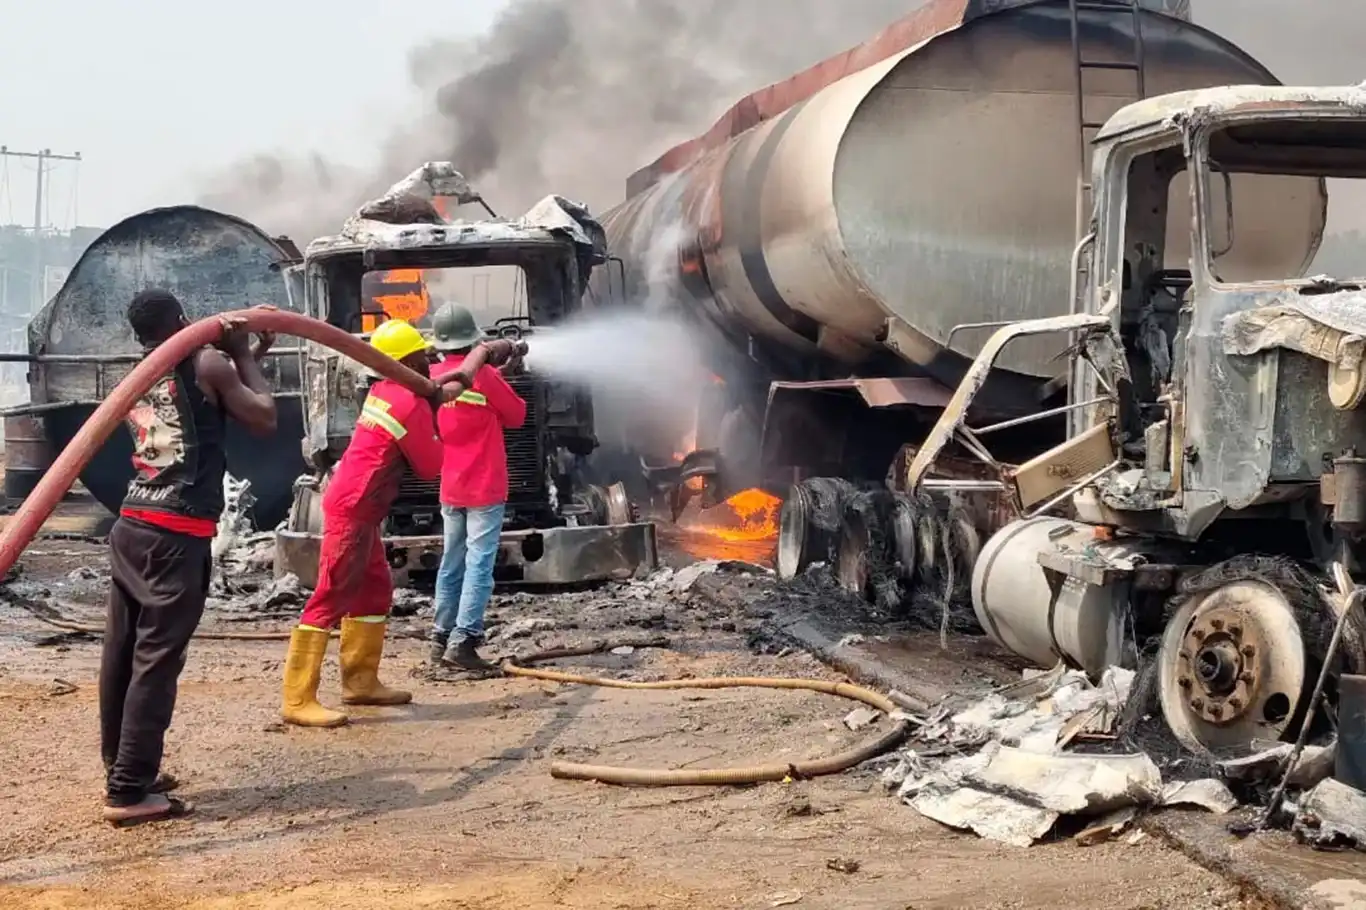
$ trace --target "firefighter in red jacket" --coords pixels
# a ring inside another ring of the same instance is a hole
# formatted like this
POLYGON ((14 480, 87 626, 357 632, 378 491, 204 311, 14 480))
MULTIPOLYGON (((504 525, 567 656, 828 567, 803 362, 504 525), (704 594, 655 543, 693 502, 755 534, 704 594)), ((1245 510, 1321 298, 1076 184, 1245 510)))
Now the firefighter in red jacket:
POLYGON ((494 586, 494 573, 509 486, 504 430, 522 427, 528 407, 494 366, 472 366, 471 354, 484 336, 468 309, 450 302, 433 314, 434 345, 445 357, 432 371, 440 376, 463 372, 473 377, 473 385, 438 411, 438 430, 444 449, 440 491, 444 530, 443 553, 436 584, 436 609, 431 637, 433 661, 467 671, 486 672, 496 668, 475 650, 484 638, 484 614, 494 586))
MULTIPOLYGON (((285 722, 305 727, 336 727, 347 722, 346 714, 323 707, 317 700, 320 671, 331 629, 341 622, 340 656, 343 704, 398 705, 411 701, 411 693, 382 685, 377 675, 392 598, 392 580, 380 532, 407 466, 420 479, 433 480, 441 473, 442 449, 436 433, 433 405, 391 379, 372 384, 348 448, 331 476, 323 496, 324 523, 317 584, 293 633, 285 663, 281 715, 285 722)), ((373 347, 427 377, 431 346, 416 328, 398 319, 383 323, 371 336, 373 347)), ((472 376, 487 358, 506 358, 513 346, 506 342, 492 342, 475 351, 468 368, 444 376, 438 399, 453 400, 473 384, 472 376)))

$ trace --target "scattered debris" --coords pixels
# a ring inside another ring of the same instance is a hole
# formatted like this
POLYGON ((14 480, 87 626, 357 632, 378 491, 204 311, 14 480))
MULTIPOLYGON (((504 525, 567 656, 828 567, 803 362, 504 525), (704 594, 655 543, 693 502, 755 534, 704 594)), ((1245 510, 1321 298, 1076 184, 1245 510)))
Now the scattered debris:
POLYGON ((226 471, 223 478, 224 505, 211 546, 212 558, 216 565, 254 531, 251 512, 256 500, 252 493, 250 480, 237 477, 226 471))
POLYGON ((1329 777, 1321 782, 1302 797, 1292 830, 1299 841, 1319 848, 1332 848, 1351 847, 1366 850, 1366 794, 1329 777))
POLYGON ((855 874, 860 870, 861 865, 858 861, 838 858, 832 858, 827 860, 826 867, 831 870, 845 874, 855 874))
POLYGON ((397 588, 393 594, 391 609, 391 615, 399 617, 416 616, 434 611, 433 599, 412 588, 397 588))
POLYGON ((553 631, 557 627, 554 620, 542 617, 529 617, 514 620, 491 629, 488 634, 489 640, 511 640, 528 638, 540 632, 553 631))
POLYGON ((730 559, 720 561, 718 566, 719 570, 732 573, 771 576, 777 575, 773 569, 759 564, 741 560, 730 559))
POLYGON ((720 560, 704 560, 690 565, 673 573, 671 583, 674 590, 679 593, 685 593, 691 589, 702 576, 716 573, 722 564, 720 560))
POLYGON ((1191 781, 1177 781, 1166 784, 1162 791, 1161 805, 1165 807, 1178 806, 1197 806, 1215 814, 1227 814, 1237 808, 1239 804, 1237 799, 1223 782, 1210 778, 1191 781))
POLYGON ((955 828, 972 830, 985 837, 1017 846, 1028 846, 1046 834, 1062 815, 1095 815, 1133 806, 1157 805, 1163 793, 1159 769, 1146 755, 1091 755, 1033 752, 992 742, 976 754, 944 763, 926 776, 906 779, 898 794, 920 813, 955 828))
POLYGON ((61 678, 55 678, 47 693, 51 697, 59 697, 75 693, 79 690, 78 686, 71 682, 61 678))
POLYGON ((611 649, 610 653, 619 656, 628 656, 634 653, 636 649, 632 646, 626 645, 611 649))
POLYGON ((1137 819, 1138 813, 1136 807, 1126 807, 1107 814, 1091 824, 1073 837, 1073 841, 1082 846, 1094 846, 1108 841, 1122 833, 1137 819))
POLYGON ((876 723, 882 715, 877 711, 867 707, 858 707, 849 712, 843 720, 844 725, 853 732, 859 732, 876 723))
POLYGON ((1067 752, 1087 740, 1109 744, 1134 683, 1134 672, 1111 666, 1094 685, 1085 674, 1060 665, 1048 671, 1026 673, 1021 680, 956 709, 944 705, 922 722, 916 739, 882 775, 882 783, 920 813, 941 823, 1011 845, 1028 846, 1047 834, 1064 815, 1097 819, 1076 836, 1081 843, 1099 843, 1122 834, 1142 810, 1167 806, 1197 806, 1220 815, 1232 811, 1239 803, 1223 781, 1206 779, 1165 784, 1157 764, 1143 752, 1067 752))
MULTIPOLYGON (((1233 758, 1220 762, 1219 769, 1225 780, 1248 784, 1278 781, 1294 750, 1293 743, 1279 743, 1258 744, 1259 751, 1249 756, 1233 758)), ((1289 788, 1307 791, 1333 774, 1336 750, 1335 745, 1305 745, 1289 776, 1289 788)))

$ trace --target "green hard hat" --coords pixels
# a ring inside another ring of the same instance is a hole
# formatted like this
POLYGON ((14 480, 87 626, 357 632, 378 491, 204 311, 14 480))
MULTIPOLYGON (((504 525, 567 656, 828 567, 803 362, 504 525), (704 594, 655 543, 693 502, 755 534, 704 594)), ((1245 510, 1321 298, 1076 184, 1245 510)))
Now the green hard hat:
POLYGON ((471 347, 483 339, 484 334, 477 324, 471 311, 465 307, 455 303, 446 303, 439 307, 432 319, 434 346, 438 351, 449 352, 471 347))

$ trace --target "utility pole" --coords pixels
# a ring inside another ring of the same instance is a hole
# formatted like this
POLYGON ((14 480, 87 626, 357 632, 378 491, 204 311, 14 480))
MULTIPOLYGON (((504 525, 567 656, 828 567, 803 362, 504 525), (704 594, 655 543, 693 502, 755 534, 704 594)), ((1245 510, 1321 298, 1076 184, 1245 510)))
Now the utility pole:
POLYGON ((44 254, 43 225, 43 202, 45 172, 48 160, 71 161, 78 162, 82 160, 79 152, 72 155, 54 154, 51 149, 43 149, 36 152, 28 152, 11 150, 6 146, 0 145, 0 158, 7 157, 37 159, 37 168, 35 182, 35 204, 33 230, 33 254, 32 293, 29 317, 46 303, 44 292, 46 260, 44 254))

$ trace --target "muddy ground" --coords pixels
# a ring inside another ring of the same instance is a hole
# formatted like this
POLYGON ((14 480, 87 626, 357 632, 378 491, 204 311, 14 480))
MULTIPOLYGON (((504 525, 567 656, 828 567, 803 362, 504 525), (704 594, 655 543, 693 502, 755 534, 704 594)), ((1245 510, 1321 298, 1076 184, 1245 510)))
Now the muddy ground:
MULTIPOLYGON (((552 779, 547 768, 556 759, 641 766, 708 767, 811 757, 837 751, 858 739, 841 724, 851 705, 823 695, 764 691, 632 692, 514 679, 442 681, 423 674, 424 649, 422 616, 396 621, 385 667, 389 683, 412 687, 415 703, 402 709, 355 709, 352 726, 332 731, 285 729, 276 723, 283 641, 195 641, 185 671, 166 761, 199 811, 190 819, 120 831, 98 821, 101 793, 96 700, 97 639, 58 634, 15 606, 0 605, 0 793, 0 906, 7 908, 164 907, 236 910, 306 907, 615 908, 1092 908, 1228 908, 1261 906, 1150 837, 1139 843, 1078 847, 1068 840, 1019 851, 946 830, 885 796, 874 767, 813 781, 740 788, 627 789, 552 779)), ((679 592, 673 580, 555 596, 500 595, 491 610, 496 654, 617 637, 668 636, 672 648, 560 661, 560 668, 643 679, 733 674, 830 677, 806 654, 782 651, 763 635, 774 602, 763 575, 720 573, 679 592)), ((98 622, 105 550, 87 542, 40 540, 24 560, 24 581, 45 588, 71 619, 98 622)), ((204 630, 285 631, 293 606, 245 609, 248 594, 215 601, 204 630)), ((324 672, 324 697, 336 703, 335 661, 324 672)))

